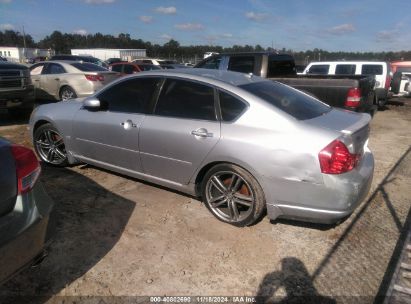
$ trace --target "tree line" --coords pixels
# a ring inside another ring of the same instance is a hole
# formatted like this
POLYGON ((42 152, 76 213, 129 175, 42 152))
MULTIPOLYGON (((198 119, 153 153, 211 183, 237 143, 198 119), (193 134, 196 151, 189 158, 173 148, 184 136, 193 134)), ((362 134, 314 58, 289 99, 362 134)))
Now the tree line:
POLYGON ((312 61, 339 60, 379 60, 383 61, 406 60, 411 60, 411 51, 385 52, 332 52, 316 48, 312 50, 300 51, 296 52, 290 49, 279 49, 265 48, 260 45, 235 45, 228 47, 205 45, 199 45, 181 46, 178 41, 172 39, 162 45, 156 44, 140 39, 131 38, 130 34, 122 33, 116 36, 99 33, 83 35, 70 33, 63 33, 59 31, 55 31, 36 43, 31 35, 11 30, 0 31, 0 46, 8 46, 34 48, 54 49, 57 54, 70 54, 70 50, 76 48, 111 48, 134 49, 146 49, 147 56, 151 57, 172 58, 182 61, 186 61, 191 58, 201 58, 205 52, 213 51, 221 53, 228 52, 276 51, 282 53, 292 54, 298 64, 306 64, 312 61))

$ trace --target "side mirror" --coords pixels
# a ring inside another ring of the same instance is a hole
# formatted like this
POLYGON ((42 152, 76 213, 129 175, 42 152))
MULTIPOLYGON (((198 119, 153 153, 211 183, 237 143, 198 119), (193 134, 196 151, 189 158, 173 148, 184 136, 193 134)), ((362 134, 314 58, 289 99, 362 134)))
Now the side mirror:
POLYGON ((92 98, 88 98, 83 101, 84 108, 91 110, 98 110, 102 107, 101 106, 100 100, 94 97, 90 97, 92 98))

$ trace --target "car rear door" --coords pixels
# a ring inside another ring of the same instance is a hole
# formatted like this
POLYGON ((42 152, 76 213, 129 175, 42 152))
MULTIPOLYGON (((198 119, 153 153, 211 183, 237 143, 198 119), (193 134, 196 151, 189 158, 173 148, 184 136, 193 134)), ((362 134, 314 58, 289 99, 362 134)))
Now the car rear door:
POLYGON ((139 153, 139 133, 141 125, 145 117, 145 112, 159 81, 159 78, 133 78, 117 83, 103 91, 97 96, 103 106, 101 110, 88 110, 84 108, 78 111, 73 120, 73 128, 74 152, 78 158, 90 163, 94 163, 105 166, 129 170, 137 172, 141 172, 141 165, 139 153))
POLYGON ((172 78, 168 78, 164 84, 155 107, 153 115, 147 115, 142 124, 140 132, 140 152, 144 173, 159 178, 182 184, 187 184, 195 171, 220 139, 220 123, 216 116, 215 103, 215 93, 213 88, 202 83, 172 78))

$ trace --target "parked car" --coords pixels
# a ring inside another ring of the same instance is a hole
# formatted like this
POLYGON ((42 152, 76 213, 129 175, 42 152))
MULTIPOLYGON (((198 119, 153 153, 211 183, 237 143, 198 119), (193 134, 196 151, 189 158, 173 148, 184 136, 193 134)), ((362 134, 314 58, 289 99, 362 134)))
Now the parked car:
POLYGON ((91 63, 75 61, 48 61, 35 64, 30 67, 30 74, 35 87, 35 95, 36 99, 43 99, 66 100, 78 97, 85 97, 91 95, 108 83, 120 76, 118 73, 110 71, 97 65, 91 63))
POLYGON ((0 180, 0 284, 4 282, 17 272, 28 266, 32 265, 41 261, 45 257, 44 249, 46 244, 51 238, 53 230, 53 226, 50 219, 53 203, 38 180, 41 170, 40 165, 33 151, 23 146, 15 145, 0 137, 0 159, 1 163, 0 180))
POLYGON ((199 69, 181 69, 144 72, 119 79, 83 101, 41 105, 34 110, 30 122, 34 146, 40 158, 50 165, 63 166, 83 162, 201 197, 214 216, 224 222, 239 226, 251 225, 261 217, 266 209, 270 219, 281 217, 320 222, 334 222, 350 214, 368 193, 373 175, 374 164, 373 155, 367 147, 371 115, 335 109, 308 95, 283 84, 240 73, 199 69), (55 134, 64 141, 64 153, 50 153, 54 146, 44 143, 50 133, 55 134))
POLYGON ((122 76, 130 74, 137 73, 143 71, 138 64, 131 62, 118 62, 110 64, 109 69, 111 71, 120 73, 122 76))
POLYGON ((197 64, 194 68, 203 68, 235 71, 259 76, 286 84, 318 98, 322 101, 332 106, 343 108, 353 111, 374 113, 376 109, 374 94, 373 90, 375 81, 374 76, 352 75, 297 75, 295 65, 294 59, 291 55, 268 52, 248 52, 244 53, 227 53, 211 56, 197 64))
POLYGON ((108 65, 110 65, 114 63, 123 62, 128 62, 126 61, 125 61, 120 58, 107 58, 109 59, 105 60, 105 63, 108 65))
POLYGON ((401 72, 401 70, 406 70, 406 68, 402 67, 400 67, 394 74, 392 79, 391 86, 391 92, 396 95, 398 96, 402 96, 407 97, 411 95, 411 85, 410 87, 411 79, 411 72, 401 72))
POLYGON ((163 69, 174 69, 189 68, 186 65, 180 64, 160 64, 160 67, 163 69))
POLYGON ((311 62, 305 69, 302 74, 312 74, 335 75, 370 75, 375 77, 375 85, 374 89, 375 93, 375 104, 381 107, 387 102, 388 94, 392 76, 390 64, 386 62, 370 61, 328 61, 326 62, 311 62))
POLYGON ((0 61, 0 109, 7 109, 10 114, 18 118, 26 116, 32 111, 34 104, 34 87, 32 83, 29 70, 27 66, 8 62, 0 61))
POLYGON ((392 62, 390 63, 391 67, 392 73, 399 72, 411 72, 411 61, 395 61, 397 62, 392 62))
POLYGON ((90 56, 84 56, 65 54, 61 54, 59 55, 55 55, 53 56, 49 59, 50 61, 61 60, 80 61, 92 63, 105 68, 108 68, 108 64, 97 58, 90 56))

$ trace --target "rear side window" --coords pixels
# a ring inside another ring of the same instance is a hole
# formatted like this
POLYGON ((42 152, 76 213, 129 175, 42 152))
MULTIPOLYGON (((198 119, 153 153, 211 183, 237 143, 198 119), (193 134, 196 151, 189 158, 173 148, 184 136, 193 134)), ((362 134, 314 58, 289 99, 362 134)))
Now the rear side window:
POLYGON ((124 65, 118 64, 120 65, 115 65, 111 66, 111 70, 117 72, 122 72, 122 66, 124 65))
POLYGON ((228 70, 233 71, 245 73, 253 73, 254 71, 254 66, 255 60, 254 56, 234 56, 229 58, 228 70))
POLYGON ((314 74, 327 75, 329 72, 329 65, 312 65, 307 72, 309 74, 314 74))
POLYGON ((220 109, 221 109, 222 120, 225 121, 229 122, 234 120, 238 118, 243 112, 246 109, 247 105, 243 102, 237 98, 232 95, 228 94, 224 92, 219 92, 220 109))
POLYGON ((273 77, 292 75, 296 75, 296 70, 294 60, 291 58, 287 58, 289 57, 284 58, 278 55, 273 55, 275 56, 269 56, 267 76, 268 78, 273 77))
POLYGON ((368 64, 362 66, 361 74, 364 75, 382 75, 383 73, 383 69, 382 65, 368 64))
POLYGON ((335 66, 337 67, 336 68, 335 73, 337 75, 354 75, 356 70, 356 65, 348 64, 339 64, 335 66))
POLYGON ((109 88, 98 95, 98 99, 107 106, 108 110, 113 112, 134 113, 145 113, 148 105, 156 88, 156 86, 159 80, 155 78, 140 79, 136 78, 120 82, 109 88))
POLYGON ((82 62, 84 63, 78 62, 79 63, 75 62, 77 63, 71 63, 72 66, 80 70, 85 72, 98 71, 106 71, 108 70, 104 68, 92 63, 88 63, 82 62))
POLYGON ((305 120, 317 117, 331 110, 331 107, 328 106, 316 99, 282 84, 269 81, 261 81, 263 82, 252 83, 239 86, 241 88, 261 98, 270 104, 299 120, 305 120))
POLYGON ((205 85, 193 82, 173 79, 168 79, 164 85, 157 103, 155 110, 155 114, 164 116, 195 119, 216 121, 214 102, 214 89, 205 85))

